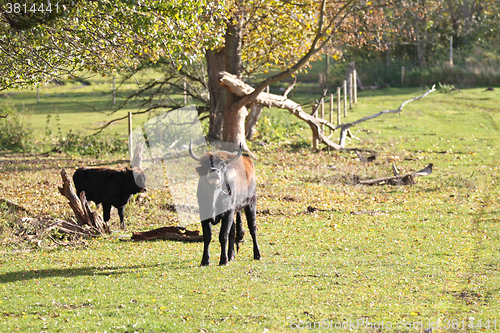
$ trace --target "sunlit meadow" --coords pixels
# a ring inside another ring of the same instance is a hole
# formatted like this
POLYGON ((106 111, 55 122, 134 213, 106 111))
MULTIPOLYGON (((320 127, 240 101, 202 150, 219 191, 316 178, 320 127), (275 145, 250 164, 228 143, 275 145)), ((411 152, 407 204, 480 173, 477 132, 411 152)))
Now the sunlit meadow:
MULTIPOLYGON (((119 231, 117 212, 112 215, 113 235, 64 245, 50 240, 16 242, 15 228, 3 228, 0 258, 0 332, 288 332, 323 329, 333 331, 348 329, 361 332, 388 331, 423 331, 429 327, 435 331, 500 331, 500 291, 499 172, 497 164, 500 118, 500 93, 477 88, 451 94, 436 92, 422 100, 408 104, 400 115, 383 116, 353 129, 360 141, 354 139, 347 144, 379 153, 373 162, 363 164, 355 153, 311 150, 309 129, 282 110, 265 110, 253 145, 258 181, 258 238, 263 256, 262 261, 253 261, 249 233, 234 261, 223 267, 217 266, 220 248, 216 236, 211 244, 212 265, 199 268, 203 244, 167 241, 129 242, 131 232, 177 224, 175 213, 169 210, 170 195, 159 190, 148 191, 147 196, 132 200, 126 208, 128 231, 119 231), (410 186, 365 186, 357 184, 357 180, 391 176, 393 163, 403 175, 422 169, 430 163, 434 165, 432 175, 417 178, 417 184, 410 186)), ((124 167, 128 163, 125 155, 102 160, 59 154, 20 154, 1 152, 0 157, 0 198, 6 198, 28 209, 16 216, 49 216, 70 219, 72 211, 57 190, 61 182, 59 172, 62 167, 71 172, 81 165, 124 167)), ((403 101, 423 93, 424 89, 386 89, 363 93, 345 121, 351 121, 387 108, 395 109, 403 101)), ((2 225, 12 224, 12 213, 3 207, 2 225)), ((188 229, 201 229, 197 223, 188 229)))

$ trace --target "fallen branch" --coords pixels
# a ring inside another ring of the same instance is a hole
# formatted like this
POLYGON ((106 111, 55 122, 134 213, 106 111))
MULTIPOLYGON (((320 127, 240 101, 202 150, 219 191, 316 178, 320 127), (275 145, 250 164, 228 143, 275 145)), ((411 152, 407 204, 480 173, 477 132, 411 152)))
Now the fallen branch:
MULTIPOLYGON (((259 94, 253 103, 260 104, 269 107, 276 107, 289 110, 293 114, 300 119, 307 122, 313 132, 313 135, 322 143, 334 149, 341 149, 343 148, 326 137, 321 129, 320 125, 323 124, 332 129, 336 127, 325 120, 316 118, 309 114, 303 111, 301 105, 283 96, 264 92, 259 94)), ((230 73, 224 71, 219 73, 219 77, 220 85, 238 96, 242 97, 251 94, 254 90, 254 88, 248 85, 230 73)))
POLYGON ((144 232, 139 232, 133 233, 131 240, 136 241, 145 241, 159 239, 163 239, 180 241, 187 242, 199 242, 203 241, 203 236, 199 235, 199 231, 191 231, 187 230, 183 227, 164 227, 144 232))
MULTIPOLYGON (((300 119, 308 123, 313 133, 313 137, 317 138, 319 141, 329 147, 337 150, 344 149, 348 131, 348 129, 360 123, 380 116, 384 114, 395 113, 400 113, 405 105, 411 102, 423 98, 436 90, 434 86, 421 96, 403 102, 397 110, 385 110, 370 116, 365 117, 350 123, 335 125, 323 119, 315 118, 314 116, 304 112, 301 105, 283 96, 262 92, 250 104, 260 104, 269 107, 275 107, 288 110, 294 115, 300 119), (333 131, 340 129, 340 135, 339 144, 332 141, 325 134, 321 128, 321 124, 333 131)), ((255 89, 228 72, 223 71, 219 73, 220 85, 231 92, 240 97, 244 97, 253 93, 255 89)))
MULTIPOLYGON (((412 173, 404 175, 397 175, 390 177, 386 177, 374 179, 369 180, 359 181, 359 184, 366 185, 412 185, 416 183, 416 177, 419 176, 431 175, 432 171, 433 164, 431 162, 427 167, 417 172, 412 173)), ((393 172, 394 174, 398 173, 397 170, 393 166, 393 172)))
POLYGON ((362 122, 373 119, 385 114, 396 113, 400 113, 406 104, 414 101, 419 100, 425 97, 432 92, 436 91, 434 84, 432 88, 422 95, 403 102, 398 109, 392 110, 385 110, 369 116, 362 118, 350 123, 342 124, 336 126, 335 128, 341 128, 340 144, 343 148, 344 145, 348 129, 362 122))
MULTIPOLYGON (((37 239, 41 239, 49 232, 53 230, 57 230, 58 232, 72 236, 83 237, 94 237, 100 235, 89 227, 86 228, 78 225, 75 223, 60 219, 54 218, 44 217, 26 218, 21 219, 22 224, 29 224, 34 231, 34 235, 37 239)), ((20 232, 20 236, 28 236, 27 230, 28 228, 24 228, 24 230, 20 232)))
POLYGON ((27 213, 30 214, 30 211, 24 207, 14 202, 4 198, 0 198, 0 203, 3 203, 7 205, 7 207, 14 209, 18 211, 22 211, 27 213))
POLYGON ((90 228, 85 228, 74 223, 65 220, 55 219, 55 221, 46 228, 45 232, 56 229, 61 233, 74 236, 85 237, 95 237, 101 234, 90 228))

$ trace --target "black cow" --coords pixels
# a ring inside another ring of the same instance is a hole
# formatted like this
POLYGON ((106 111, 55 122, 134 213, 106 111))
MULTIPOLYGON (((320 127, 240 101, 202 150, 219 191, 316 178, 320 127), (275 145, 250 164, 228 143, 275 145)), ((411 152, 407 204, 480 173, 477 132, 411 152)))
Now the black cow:
POLYGON ((200 177, 198 185, 197 195, 199 206, 199 212, 202 225, 204 245, 204 249, 201 266, 209 265, 209 246, 212 236, 212 226, 222 220, 219 238, 221 249, 220 265, 225 265, 235 257, 234 247, 235 241, 238 249, 243 237, 244 231, 242 227, 241 212, 244 208, 253 244, 254 259, 260 260, 261 256, 256 237, 256 181, 254 163, 245 156, 241 157, 242 151, 241 144, 239 151, 236 155, 222 151, 210 153, 202 157, 195 156, 190 143, 189 153, 192 158, 201 163, 196 169, 200 177), (237 216, 235 225, 234 218, 235 212, 237 216), (228 247, 226 252, 227 243, 228 247))
POLYGON ((128 202, 129 198, 134 194, 145 191, 145 174, 140 168, 126 169, 121 171, 105 168, 79 168, 74 172, 73 179, 78 196, 83 190, 88 201, 93 201, 97 204, 103 203, 103 218, 106 223, 110 218, 111 205, 117 208, 120 219, 121 228, 125 230, 124 215, 124 207, 128 202))

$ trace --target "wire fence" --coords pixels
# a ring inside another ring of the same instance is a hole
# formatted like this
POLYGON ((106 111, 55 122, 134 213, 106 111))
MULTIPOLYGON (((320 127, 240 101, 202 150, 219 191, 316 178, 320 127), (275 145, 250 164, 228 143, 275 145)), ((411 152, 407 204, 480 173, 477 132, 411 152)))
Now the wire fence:
MULTIPOLYGON (((336 121, 337 125, 341 125, 342 122, 341 117, 342 109, 344 112, 344 117, 347 117, 348 109, 352 109, 352 104, 357 104, 357 74, 355 69, 353 71, 346 80, 344 80, 342 87, 337 87, 336 92, 326 96, 326 90, 321 98, 301 105, 303 107, 311 105, 312 109, 312 114, 314 117, 329 121, 329 123, 334 124, 334 115, 336 112, 336 121), (329 103, 329 119, 325 119, 325 103, 329 103), (335 99, 336 101, 336 108, 335 105, 335 99)), ((317 138, 313 136, 313 148, 317 148, 317 138)), ((324 125, 321 125, 321 131, 324 131, 324 125)), ((330 135, 334 132, 330 127, 330 135)))

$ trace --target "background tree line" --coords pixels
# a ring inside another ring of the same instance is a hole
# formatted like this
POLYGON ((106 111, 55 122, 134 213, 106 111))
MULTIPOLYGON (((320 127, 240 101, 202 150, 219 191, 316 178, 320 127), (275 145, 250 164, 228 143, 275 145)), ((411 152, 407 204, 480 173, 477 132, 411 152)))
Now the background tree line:
POLYGON ((500 3, 492 0, 402 1, 303 0, 299 1, 280 0, 182 1, 159 2, 148 0, 139 2, 110 0, 98 1, 60 1, 58 11, 47 9, 48 1, 34 1, 37 7, 45 10, 8 10, 7 1, 2 0, 0 20, 0 90, 33 87, 55 79, 79 75, 85 70, 107 75, 119 72, 133 78, 140 69, 149 68, 161 73, 163 78, 141 83, 140 88, 128 98, 126 103, 141 100, 142 106, 138 113, 179 107, 180 103, 170 99, 169 95, 183 91, 205 110, 210 122, 208 136, 244 145, 249 129, 245 127, 245 120, 258 119, 258 109, 253 109, 255 97, 267 87, 291 80, 324 54, 334 59, 328 74, 331 86, 344 79, 345 63, 354 60, 364 84, 397 85, 401 83, 400 67, 407 66, 407 85, 427 85, 426 79, 439 80, 436 70, 443 75, 442 83, 469 84, 494 84, 500 73, 490 70, 499 64, 499 46, 500 3), (218 74, 224 70, 252 84, 257 89, 252 96, 238 97, 219 87, 218 74), (444 65, 449 59, 449 37, 453 37, 454 67, 444 65), (467 68, 482 79, 464 80, 463 70, 467 68))

